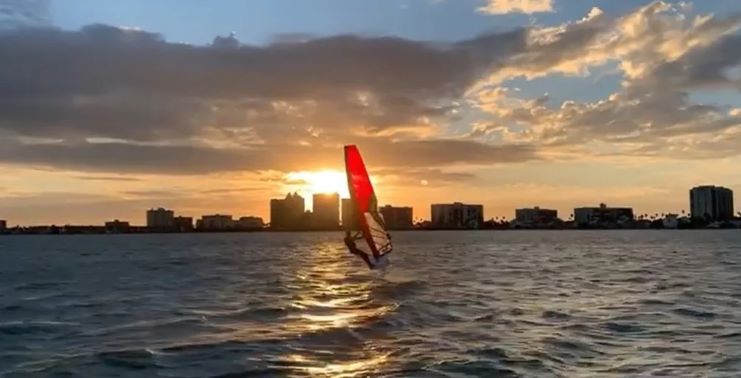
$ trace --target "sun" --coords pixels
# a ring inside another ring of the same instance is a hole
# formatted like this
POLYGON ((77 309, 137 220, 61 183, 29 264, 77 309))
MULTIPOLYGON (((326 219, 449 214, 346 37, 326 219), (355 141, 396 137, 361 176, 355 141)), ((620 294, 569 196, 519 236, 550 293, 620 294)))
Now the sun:
POLYGON ((349 194, 347 186, 347 179, 344 172, 333 170, 323 170, 314 172, 306 171, 288 173, 287 178, 289 182, 296 182, 300 189, 300 191, 309 192, 313 194, 324 193, 337 193, 344 198, 348 198, 349 194))

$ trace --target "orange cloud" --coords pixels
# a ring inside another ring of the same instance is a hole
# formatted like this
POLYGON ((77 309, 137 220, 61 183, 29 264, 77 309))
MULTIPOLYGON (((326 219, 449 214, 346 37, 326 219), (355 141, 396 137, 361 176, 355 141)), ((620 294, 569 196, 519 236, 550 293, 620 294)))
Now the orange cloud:
POLYGON ((489 0, 488 4, 478 9, 481 13, 496 14, 519 13, 528 14, 553 11, 553 0, 489 0))

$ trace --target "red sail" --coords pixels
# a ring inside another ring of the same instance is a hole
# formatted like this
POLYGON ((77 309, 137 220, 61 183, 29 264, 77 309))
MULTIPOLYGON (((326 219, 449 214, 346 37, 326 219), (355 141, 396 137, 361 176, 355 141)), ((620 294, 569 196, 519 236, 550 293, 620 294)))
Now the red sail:
POLYGON ((374 255, 378 257, 391 251, 392 247, 384 226, 382 218, 377 210, 377 200, 368 174, 364 163, 357 147, 353 145, 349 145, 344 147, 346 170, 348 182, 348 187, 351 199, 355 206, 357 223, 374 255))

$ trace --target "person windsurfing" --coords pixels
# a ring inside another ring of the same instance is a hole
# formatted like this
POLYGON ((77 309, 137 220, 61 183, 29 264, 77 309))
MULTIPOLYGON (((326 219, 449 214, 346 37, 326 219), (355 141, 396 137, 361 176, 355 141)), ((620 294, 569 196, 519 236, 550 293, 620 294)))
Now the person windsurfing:
POLYGON ((388 265, 390 261, 384 256, 393 250, 390 236, 386 230, 385 223, 382 216, 378 211, 376 198, 371 181, 357 147, 352 144, 344 147, 345 157, 345 162, 349 191, 353 214, 347 218, 353 220, 352 224, 344 225, 347 229, 344 240, 349 252, 362 258, 371 270, 388 265), (365 252, 357 247, 354 241, 363 239, 368 245, 370 253, 365 252), (353 236, 351 230, 359 231, 353 236))

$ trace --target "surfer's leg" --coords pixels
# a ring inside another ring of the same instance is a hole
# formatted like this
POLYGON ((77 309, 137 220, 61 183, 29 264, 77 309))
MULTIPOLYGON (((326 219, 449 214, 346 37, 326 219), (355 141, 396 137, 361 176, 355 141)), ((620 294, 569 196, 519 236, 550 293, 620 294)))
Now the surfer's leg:
POLYGON ((364 253, 360 255, 361 257, 365 262, 367 264, 369 269, 373 269, 374 267, 374 266, 370 260, 370 259, 367 254, 364 253))
POLYGON ((355 248, 354 249, 350 249, 349 252, 360 257, 364 262, 368 265, 369 269, 372 269, 373 265, 368 256, 365 252, 359 249, 355 248))

